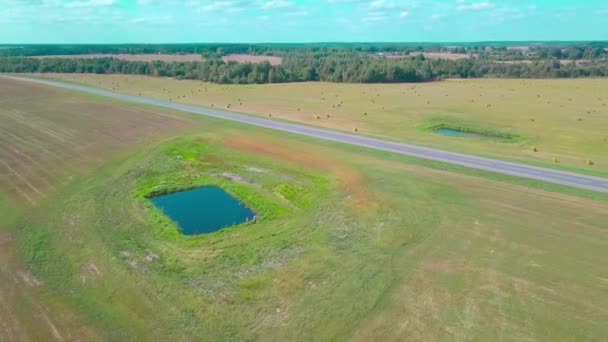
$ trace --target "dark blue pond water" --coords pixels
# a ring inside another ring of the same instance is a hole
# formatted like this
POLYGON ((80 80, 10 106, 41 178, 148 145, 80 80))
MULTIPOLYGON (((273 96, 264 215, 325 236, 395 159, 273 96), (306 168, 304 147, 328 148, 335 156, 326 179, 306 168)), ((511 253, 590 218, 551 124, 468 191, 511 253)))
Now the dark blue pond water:
POLYGON ((185 235, 194 235, 213 232, 224 228, 255 220, 256 214, 243 204, 219 187, 215 186, 206 186, 197 189, 169 194, 152 198, 151 201, 168 216, 177 223, 185 235))
POLYGON ((441 128, 436 130, 437 133, 444 135, 460 137, 470 137, 487 139, 491 139, 496 138, 491 136, 479 134, 478 133, 466 132, 450 129, 441 128))

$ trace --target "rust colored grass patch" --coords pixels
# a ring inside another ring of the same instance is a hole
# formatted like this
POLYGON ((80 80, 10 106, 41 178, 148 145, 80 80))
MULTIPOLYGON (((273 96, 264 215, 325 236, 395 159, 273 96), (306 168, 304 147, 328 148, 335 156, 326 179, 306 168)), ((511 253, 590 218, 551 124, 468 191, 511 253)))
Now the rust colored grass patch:
POLYGON ((356 207, 375 207, 379 202, 372 193, 367 190, 366 182, 363 176, 351 166, 341 162, 324 157, 310 150, 305 150, 294 147, 285 147, 265 141, 258 136, 253 137, 233 136, 226 137, 226 144, 235 149, 269 157, 275 159, 302 165, 311 168, 329 171, 337 178, 351 196, 353 203, 356 207))

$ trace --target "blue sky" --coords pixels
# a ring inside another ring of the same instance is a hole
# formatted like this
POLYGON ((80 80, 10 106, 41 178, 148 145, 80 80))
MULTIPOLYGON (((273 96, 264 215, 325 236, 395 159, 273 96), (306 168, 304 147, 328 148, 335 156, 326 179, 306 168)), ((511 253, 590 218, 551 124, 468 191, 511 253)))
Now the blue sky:
POLYGON ((171 42, 299 42, 362 41, 473 41, 496 40, 608 40, 608 0, 472 0, 219 0, 0 0, 0 43, 122 43, 137 42, 148 43, 171 42))

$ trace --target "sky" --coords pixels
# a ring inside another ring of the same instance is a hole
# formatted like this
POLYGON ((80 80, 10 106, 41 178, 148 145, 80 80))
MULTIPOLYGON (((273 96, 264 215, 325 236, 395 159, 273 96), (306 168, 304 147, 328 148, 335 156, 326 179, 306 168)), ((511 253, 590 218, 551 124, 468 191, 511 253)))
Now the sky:
POLYGON ((169 0, 0 0, 0 43, 8 44, 33 43, 158 43, 225 42, 255 43, 261 42, 438 42, 545 40, 608 40, 608 0, 428 0, 169 0))

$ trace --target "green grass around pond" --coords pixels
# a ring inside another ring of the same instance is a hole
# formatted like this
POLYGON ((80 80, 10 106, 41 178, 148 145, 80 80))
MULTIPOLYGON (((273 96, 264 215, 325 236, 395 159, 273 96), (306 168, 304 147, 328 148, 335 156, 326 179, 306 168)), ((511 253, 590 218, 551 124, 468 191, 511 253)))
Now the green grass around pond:
POLYGON ((519 143, 526 140, 525 136, 496 128, 473 123, 463 122, 463 121, 447 117, 434 117, 428 120, 427 120, 419 125, 420 129, 429 132, 435 132, 441 129, 446 129, 458 132, 469 133, 496 140, 500 142, 519 143))
MULTIPOLYGON (((133 194, 151 213, 154 218, 156 228, 160 228, 161 236, 175 240, 188 241, 195 238, 183 235, 171 220, 150 202, 149 198, 161 195, 212 185, 218 186, 242 202, 256 213, 261 222, 275 219, 285 215, 288 211, 288 206, 269 192, 260 192, 260 184, 253 182, 248 186, 229 180, 222 176, 222 172, 235 171, 251 176, 251 172, 240 170, 236 164, 221 163, 215 164, 219 161, 213 157, 211 162, 205 161, 210 152, 207 145, 201 141, 189 139, 182 139, 166 148, 164 154, 159 154, 156 160, 151 160, 149 165, 164 165, 160 170, 146 168, 133 171, 137 176, 136 185, 133 194)), ((212 155, 215 156, 217 152, 216 148, 212 155)), ((292 205, 300 204, 293 201, 292 205)), ((214 208, 208 208, 205 210, 214 210, 214 208)))

